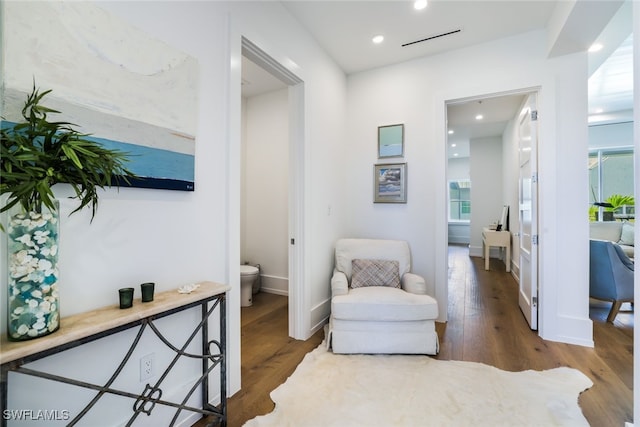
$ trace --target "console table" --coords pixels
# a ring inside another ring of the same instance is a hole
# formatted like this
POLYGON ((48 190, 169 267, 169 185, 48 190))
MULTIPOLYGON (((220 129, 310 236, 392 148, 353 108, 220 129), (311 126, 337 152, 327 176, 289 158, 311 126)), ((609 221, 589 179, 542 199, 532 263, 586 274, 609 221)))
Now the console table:
POLYGON ((489 258, 490 248, 493 246, 506 248, 505 265, 506 263, 506 272, 510 272, 511 254, 511 235, 509 231, 499 231, 493 230, 487 227, 484 227, 482 232, 483 244, 483 253, 485 261, 485 270, 489 270, 489 258))
MULTIPOLYGON (((179 293, 175 290, 156 293, 154 301, 143 303, 137 298, 132 308, 120 309, 118 305, 110 306, 84 313, 62 318, 59 330, 47 336, 28 341, 16 342, 8 341, 6 335, 1 337, 0 358, 1 368, 0 389, 2 408, 7 409, 9 387, 8 372, 14 372, 60 382, 95 391, 95 396, 79 414, 68 414, 69 426, 77 424, 105 394, 113 394, 133 399, 132 415, 126 425, 130 426, 141 413, 150 414, 155 405, 165 405, 176 409, 174 417, 165 424, 172 426, 177 422, 179 414, 183 411, 200 413, 204 417, 215 416, 219 426, 226 426, 226 296, 229 286, 211 282, 201 282, 197 288, 190 293, 179 293), (24 367, 27 363, 136 327, 138 331, 126 355, 105 384, 93 384, 24 367), (149 327, 162 342, 176 354, 163 372, 160 368, 154 384, 146 384, 143 390, 133 392, 115 389, 112 385, 131 357, 143 333, 149 327), (202 373, 181 402, 163 401, 161 385, 180 357, 196 358, 202 360, 202 373), (201 306, 201 320, 190 333, 185 330, 185 343, 178 347, 169 342, 154 325, 153 321, 196 306, 201 306), (220 405, 209 405, 209 375, 218 365, 220 369, 220 405), (220 341, 209 340, 208 318, 219 308, 220 341), (187 405, 188 400, 199 388, 202 394, 203 408, 197 408, 187 405), (202 339, 201 354, 193 354, 186 351, 187 347, 198 335, 202 339)), ((7 418, 2 416, 1 426, 6 426, 7 418)))

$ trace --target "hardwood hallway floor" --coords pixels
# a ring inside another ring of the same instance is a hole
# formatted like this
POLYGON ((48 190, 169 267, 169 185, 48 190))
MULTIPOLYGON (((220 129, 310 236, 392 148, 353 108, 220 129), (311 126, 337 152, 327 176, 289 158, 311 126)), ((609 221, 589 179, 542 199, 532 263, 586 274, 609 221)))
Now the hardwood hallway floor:
POLYGON ((324 335, 322 329, 306 341, 299 341, 288 337, 288 297, 261 292, 253 296, 253 306, 241 308, 241 350, 242 354, 241 371, 241 390, 228 399, 228 427, 240 427, 248 420, 260 415, 273 411, 274 405, 269 396, 270 392, 285 381, 291 375, 307 353, 316 348, 323 341, 324 335))
MULTIPOLYGON (((593 302, 590 311, 594 324, 595 349, 541 340, 536 332, 531 331, 518 307, 516 282, 505 270, 503 262, 491 259, 491 271, 485 271, 482 258, 469 258, 467 247, 451 246, 449 250, 449 322, 436 324, 440 340, 440 352, 436 359, 473 361, 489 364, 505 370, 516 371, 531 369, 538 370, 567 366, 578 369, 591 379, 594 385, 580 396, 579 401, 586 418, 593 427, 623 427, 625 421, 633 421, 632 369, 633 365, 633 314, 621 311, 613 325, 605 322, 609 304, 593 302)), ((319 345, 323 338, 322 330, 305 342, 293 340, 287 336, 287 297, 260 293, 255 295, 253 307, 242 308, 242 390, 228 399, 228 427, 239 427, 253 417, 270 412, 274 406, 268 394, 291 375, 304 355, 319 345)), ((202 421, 195 426, 206 425, 202 421)))
POLYGON ((606 323, 606 317, 610 304, 593 301, 590 305, 590 316, 593 320, 595 348, 590 348, 542 340, 528 325, 518 306, 518 290, 517 283, 506 270, 503 262, 491 258, 490 271, 485 271, 482 258, 468 257, 468 248, 461 246, 449 246, 449 291, 448 322, 436 324, 441 345, 438 359, 474 361, 489 364, 505 370, 516 371, 531 369, 538 370, 566 366, 578 369, 591 379, 594 385, 580 396, 579 402, 585 416, 592 426, 620 427, 633 420, 633 314, 629 311, 618 315, 614 324, 606 323))

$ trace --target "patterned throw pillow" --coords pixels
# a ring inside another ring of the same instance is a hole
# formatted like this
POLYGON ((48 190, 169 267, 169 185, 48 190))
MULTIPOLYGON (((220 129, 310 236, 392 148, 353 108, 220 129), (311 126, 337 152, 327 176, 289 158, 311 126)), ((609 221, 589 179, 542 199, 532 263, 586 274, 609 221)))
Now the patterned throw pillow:
POLYGON ((351 287, 354 288, 372 286, 386 286, 400 288, 399 262, 397 261, 366 259, 352 259, 352 270, 351 287))

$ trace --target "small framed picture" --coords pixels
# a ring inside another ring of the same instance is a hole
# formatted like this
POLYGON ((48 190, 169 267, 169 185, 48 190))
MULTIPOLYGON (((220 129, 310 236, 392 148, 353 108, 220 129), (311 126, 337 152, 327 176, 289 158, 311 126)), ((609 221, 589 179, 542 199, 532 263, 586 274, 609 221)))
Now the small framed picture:
POLYGON ((395 157, 402 157, 404 154, 404 124, 395 124, 397 125, 378 126, 378 158, 395 157))
POLYGON ((374 203, 406 203, 407 198, 406 171, 407 168, 406 163, 398 163, 396 164, 378 164, 374 165, 374 203))

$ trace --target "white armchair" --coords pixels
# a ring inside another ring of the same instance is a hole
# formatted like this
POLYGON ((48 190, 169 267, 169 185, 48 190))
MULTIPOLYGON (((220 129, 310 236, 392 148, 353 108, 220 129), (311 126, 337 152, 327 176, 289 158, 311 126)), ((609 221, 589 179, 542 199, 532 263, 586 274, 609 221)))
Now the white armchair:
POLYGON ((435 320, 438 315, 438 306, 433 294, 433 286, 429 286, 422 277, 410 272, 411 256, 408 243, 404 241, 364 239, 341 239, 336 243, 334 272, 331 280, 332 300, 328 342, 334 353, 367 353, 438 354, 438 338, 435 328, 435 320))

